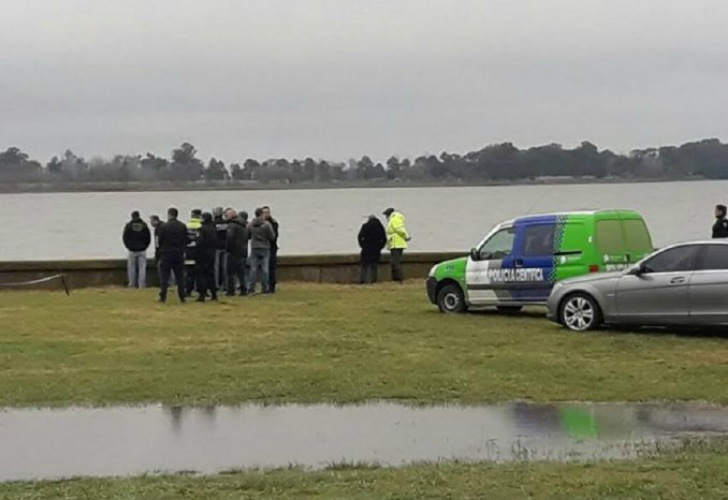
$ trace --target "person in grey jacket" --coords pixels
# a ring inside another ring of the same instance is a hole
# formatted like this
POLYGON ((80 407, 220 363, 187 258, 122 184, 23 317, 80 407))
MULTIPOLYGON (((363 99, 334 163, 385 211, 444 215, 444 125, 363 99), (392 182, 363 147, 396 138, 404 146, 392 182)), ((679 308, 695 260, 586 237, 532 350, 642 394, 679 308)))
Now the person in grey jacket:
POLYGON ((255 217, 249 225, 251 244, 251 249, 250 266, 251 264, 250 278, 248 286, 248 293, 251 294, 255 292, 255 287, 260 276, 263 294, 270 293, 269 271, 271 246, 276 238, 275 232, 271 224, 263 216, 263 210, 259 207, 255 212, 255 217))
POLYGON ((235 213, 234 209, 228 209, 225 214, 228 221, 226 240, 227 285, 226 296, 235 296, 235 281, 237 277, 239 283, 241 296, 247 295, 247 268, 248 248, 250 236, 248 228, 248 214, 245 212, 235 213))

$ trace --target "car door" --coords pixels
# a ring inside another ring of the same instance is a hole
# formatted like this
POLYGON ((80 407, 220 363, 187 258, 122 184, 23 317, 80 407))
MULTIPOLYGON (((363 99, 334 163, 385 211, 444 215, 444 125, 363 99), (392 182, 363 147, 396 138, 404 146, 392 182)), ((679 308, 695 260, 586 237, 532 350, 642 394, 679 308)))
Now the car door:
POLYGON ((728 323, 728 245, 722 244, 704 245, 704 249, 699 267, 693 274, 689 286, 689 298, 690 322, 700 324, 723 324, 728 323))
POLYGON ((514 299, 523 302, 544 302, 548 299, 552 286, 551 273, 554 266, 554 241, 557 224, 555 220, 552 222, 526 223, 518 230, 515 244, 514 269, 515 267, 514 279, 511 285, 511 294, 514 299))
POLYGON ((504 302, 512 301, 507 289, 508 278, 514 270, 513 247, 517 230, 513 227, 506 227, 498 230, 489 237, 476 251, 476 255, 469 258, 466 270, 466 284, 469 304, 477 306, 493 305, 504 302))
POLYGON ((618 317, 621 322, 649 325, 683 324, 688 322, 689 314, 688 292, 690 280, 698 261, 700 250, 700 245, 683 245, 669 248, 656 254, 642 263, 642 273, 628 273, 621 277, 617 285, 616 298, 618 317))

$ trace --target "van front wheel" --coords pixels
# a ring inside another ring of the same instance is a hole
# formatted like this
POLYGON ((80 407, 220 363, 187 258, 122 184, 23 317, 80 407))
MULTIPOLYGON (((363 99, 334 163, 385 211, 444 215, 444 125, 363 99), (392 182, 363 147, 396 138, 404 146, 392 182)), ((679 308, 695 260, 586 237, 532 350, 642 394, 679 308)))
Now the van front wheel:
POLYGON ((460 287, 454 284, 447 284, 441 288, 437 296, 437 304, 440 312, 451 314, 456 313, 461 313, 466 310, 466 306, 463 293, 460 287))

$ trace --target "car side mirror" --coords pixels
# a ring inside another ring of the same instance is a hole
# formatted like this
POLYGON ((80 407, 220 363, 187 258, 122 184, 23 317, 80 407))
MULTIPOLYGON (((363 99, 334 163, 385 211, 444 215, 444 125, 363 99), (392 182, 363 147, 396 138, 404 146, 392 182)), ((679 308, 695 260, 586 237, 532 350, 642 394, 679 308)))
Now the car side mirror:
POLYGON ((649 268, 646 264, 642 263, 637 266, 631 270, 629 274, 639 277, 649 273, 649 268))
POLYGON ((471 260, 476 261, 480 260, 480 256, 478 250, 475 248, 471 248, 470 252, 470 256, 471 260))

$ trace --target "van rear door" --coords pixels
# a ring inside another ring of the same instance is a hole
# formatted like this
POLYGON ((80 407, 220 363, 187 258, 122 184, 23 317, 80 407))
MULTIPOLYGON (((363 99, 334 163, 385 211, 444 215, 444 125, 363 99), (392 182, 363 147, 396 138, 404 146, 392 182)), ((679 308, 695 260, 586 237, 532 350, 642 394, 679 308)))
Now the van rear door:
POLYGON ((629 266, 630 259, 626 244, 622 221, 618 216, 614 218, 600 218, 595 221, 595 245, 598 257, 601 259, 601 268, 605 271, 619 271, 629 266))
POLYGON ((653 251, 653 246, 650 234, 643 219, 635 217, 626 217, 622 216, 622 224, 625 240, 626 250, 628 254, 628 260, 632 263, 636 262, 649 254, 653 251))

